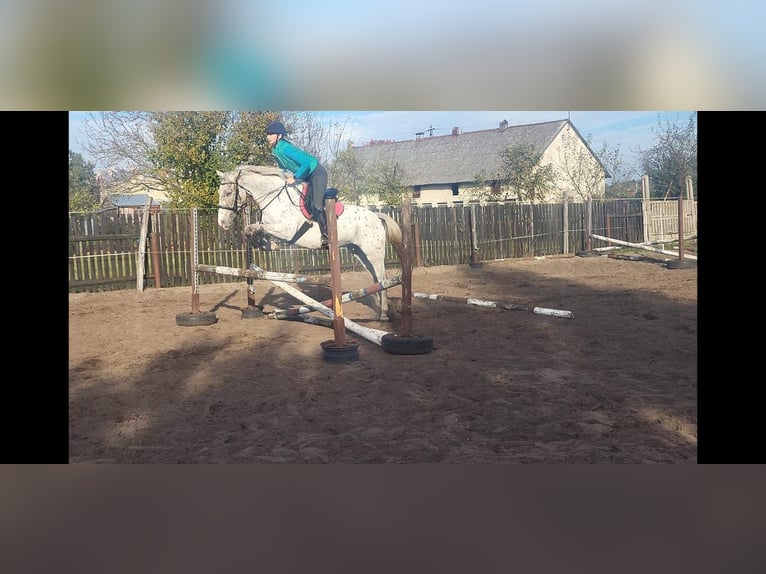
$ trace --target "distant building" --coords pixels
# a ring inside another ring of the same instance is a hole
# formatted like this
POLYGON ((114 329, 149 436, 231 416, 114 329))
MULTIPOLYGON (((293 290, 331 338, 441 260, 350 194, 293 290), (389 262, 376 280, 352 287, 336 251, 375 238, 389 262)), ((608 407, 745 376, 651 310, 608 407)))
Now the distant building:
POLYGON ((146 176, 134 176, 128 182, 108 183, 102 175, 99 179, 101 188, 101 203, 102 209, 109 209, 117 207, 128 210, 134 204, 140 204, 140 209, 144 206, 146 198, 152 197, 152 208, 160 208, 169 201, 168 195, 164 190, 162 185, 153 178, 146 176))
MULTIPOLYGON (((603 176, 593 192, 593 197, 604 197, 605 179, 609 175, 599 159, 569 119, 527 125, 511 126, 504 119, 496 129, 465 132, 454 126, 449 136, 418 137, 414 140, 354 147, 350 148, 364 169, 372 169, 376 165, 397 165, 400 170, 402 183, 412 188, 414 204, 452 203, 474 199, 477 175, 482 174, 491 182, 491 175, 501 172, 501 151, 522 144, 532 144, 536 153, 542 153, 541 164, 552 164, 554 168, 562 168, 564 143, 570 142, 570 149, 586 151, 583 155, 592 163, 596 172, 602 172, 603 176)), ((540 200, 544 202, 560 202, 567 185, 562 185, 540 200)), ((582 201, 573 195, 568 198, 572 201, 582 201)), ((375 203, 377 198, 367 198, 369 203, 375 203)), ((493 190, 490 183, 486 191, 493 190)))
POLYGON ((140 214, 148 204, 151 210, 160 210, 162 205, 153 201, 149 205, 150 196, 147 194, 132 194, 130 195, 113 195, 106 198, 101 207, 101 211, 116 210, 118 215, 125 214, 140 214))

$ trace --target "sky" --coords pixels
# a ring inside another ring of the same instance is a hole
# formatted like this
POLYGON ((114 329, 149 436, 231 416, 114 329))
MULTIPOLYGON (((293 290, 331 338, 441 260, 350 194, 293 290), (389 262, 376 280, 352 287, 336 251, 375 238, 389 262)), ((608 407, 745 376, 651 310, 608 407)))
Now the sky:
MULTIPOLYGON (((505 119, 510 126, 566 119, 569 118, 584 138, 590 137, 593 150, 598 153, 605 141, 612 149, 619 145, 626 172, 638 167, 638 149, 646 150, 653 146, 659 123, 672 122, 685 127, 692 110, 664 111, 449 111, 444 110, 426 111, 403 110, 399 111, 316 111, 318 117, 329 124, 343 125, 344 141, 351 140, 356 145, 364 145, 373 139, 401 141, 415 139, 418 132, 424 132, 423 137, 429 137, 429 129, 433 128, 433 136, 449 135, 454 126, 465 132, 496 128, 505 119)), ((69 146, 71 150, 81 154, 85 160, 93 162, 83 148, 85 137, 81 129, 86 112, 70 112, 69 146)))
POLYGON ((622 0, 507 2, 476 0, 448 6, 435 0, 340 1, 318 4, 312 0, 282 0, 268 3, 245 0, 169 0, 165 2, 102 0, 5 0, 0 5, 0 101, 5 110, 183 109, 400 110, 503 109, 532 110, 761 110, 766 99, 766 43, 763 39, 766 3, 753 0, 622 0))

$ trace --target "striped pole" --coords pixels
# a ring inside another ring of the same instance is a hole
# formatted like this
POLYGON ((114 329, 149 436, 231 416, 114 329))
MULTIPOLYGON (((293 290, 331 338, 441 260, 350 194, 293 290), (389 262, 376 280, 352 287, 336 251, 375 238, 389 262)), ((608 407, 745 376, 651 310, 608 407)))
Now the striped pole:
MULTIPOLYGON (((331 319, 335 320, 335 315, 332 309, 315 300, 304 293, 300 290, 285 282, 270 280, 273 284, 307 304, 331 319)), ((344 325, 346 329, 379 346, 382 346, 382 339, 384 335, 389 334, 385 331, 366 327, 358 324, 343 316, 344 325)))
POLYGON ((326 283, 319 282, 314 278, 306 276, 301 276, 296 274, 275 272, 267 271, 253 264, 251 270, 201 264, 197 264, 195 267, 197 271, 232 276, 236 276, 259 279, 283 281, 303 284, 320 285, 324 286, 326 283))
MULTIPOLYGON (((521 305, 508 303, 502 303, 472 298, 462 298, 444 295, 415 292, 413 296, 418 299, 437 300, 452 302, 484 307, 498 308, 509 310, 530 311, 529 307, 521 305)), ((531 308, 532 313, 571 319, 575 318, 573 312, 565 310, 553 309, 538 306, 531 308)))
MULTIPOLYGON (((341 303, 347 303, 365 296, 373 295, 381 291, 400 284, 401 280, 398 275, 393 278, 381 281, 371 286, 344 293, 341 298, 341 303)), ((305 306, 291 309, 277 310, 263 316, 273 319, 283 319, 290 318, 315 311, 315 309, 305 306)), ((322 304, 329 307, 333 302, 332 298, 322 302, 322 304)))

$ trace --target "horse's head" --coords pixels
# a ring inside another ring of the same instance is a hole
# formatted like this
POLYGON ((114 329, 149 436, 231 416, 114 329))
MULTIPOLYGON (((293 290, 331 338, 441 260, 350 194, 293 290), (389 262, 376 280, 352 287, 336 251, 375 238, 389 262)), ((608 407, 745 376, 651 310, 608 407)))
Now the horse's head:
POLYGON ((229 229, 234 217, 244 206, 247 198, 247 194, 238 183, 239 171, 226 172, 216 171, 221 181, 218 191, 219 200, 218 207, 218 225, 225 230, 229 229))

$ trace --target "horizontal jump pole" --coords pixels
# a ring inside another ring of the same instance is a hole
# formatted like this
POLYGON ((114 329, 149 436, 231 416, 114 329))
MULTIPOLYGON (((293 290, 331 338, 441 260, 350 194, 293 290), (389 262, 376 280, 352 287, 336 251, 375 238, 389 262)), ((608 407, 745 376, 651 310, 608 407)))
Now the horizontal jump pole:
POLYGON ((288 321, 298 321, 327 327, 334 328, 334 321, 326 317, 318 317, 306 315, 299 315, 287 318, 288 321))
POLYGON ((232 276, 236 276, 257 279, 274 280, 305 284, 326 286, 326 283, 316 281, 311 277, 288 273, 273 272, 264 270, 258 267, 252 270, 234 268, 229 267, 198 264, 194 267, 196 271, 232 276))
MULTIPOLYGON (((331 319, 335 317, 334 312, 329 308, 299 290, 288 283, 281 281, 268 279, 275 285, 323 314, 331 319)), ((365 327, 356 323, 345 317, 344 318, 344 325, 346 329, 379 346, 382 346, 382 337, 389 333, 381 330, 365 327)))
MULTIPOLYGON (((341 298, 341 304, 367 296, 372 295, 395 286, 401 284, 400 275, 395 277, 381 281, 373 285, 356 290, 344 293, 341 298)), ((264 315, 268 318, 277 319, 285 319, 312 312, 316 309, 309 307, 301 306, 294 309, 277 310, 264 315)), ((332 303, 332 298, 322 302, 322 304, 329 307, 332 303)))
MULTIPOLYGON (((509 310, 530 311, 529 307, 521 305, 508 303, 502 303, 472 298, 462 298, 444 295, 415 292, 413 296, 418 299, 437 300, 452 302, 484 307, 498 308, 509 310)), ((572 311, 546 308, 536 306, 531 309, 533 313, 538 314, 573 319, 575 314, 572 311)))
MULTIPOLYGON (((680 257, 680 253, 676 252, 652 247, 646 244, 639 244, 611 238, 595 234, 591 234, 590 237, 619 245, 637 248, 672 256, 676 257, 680 257)), ((684 258, 687 258, 696 260, 697 256, 689 255, 684 252, 684 258)))

